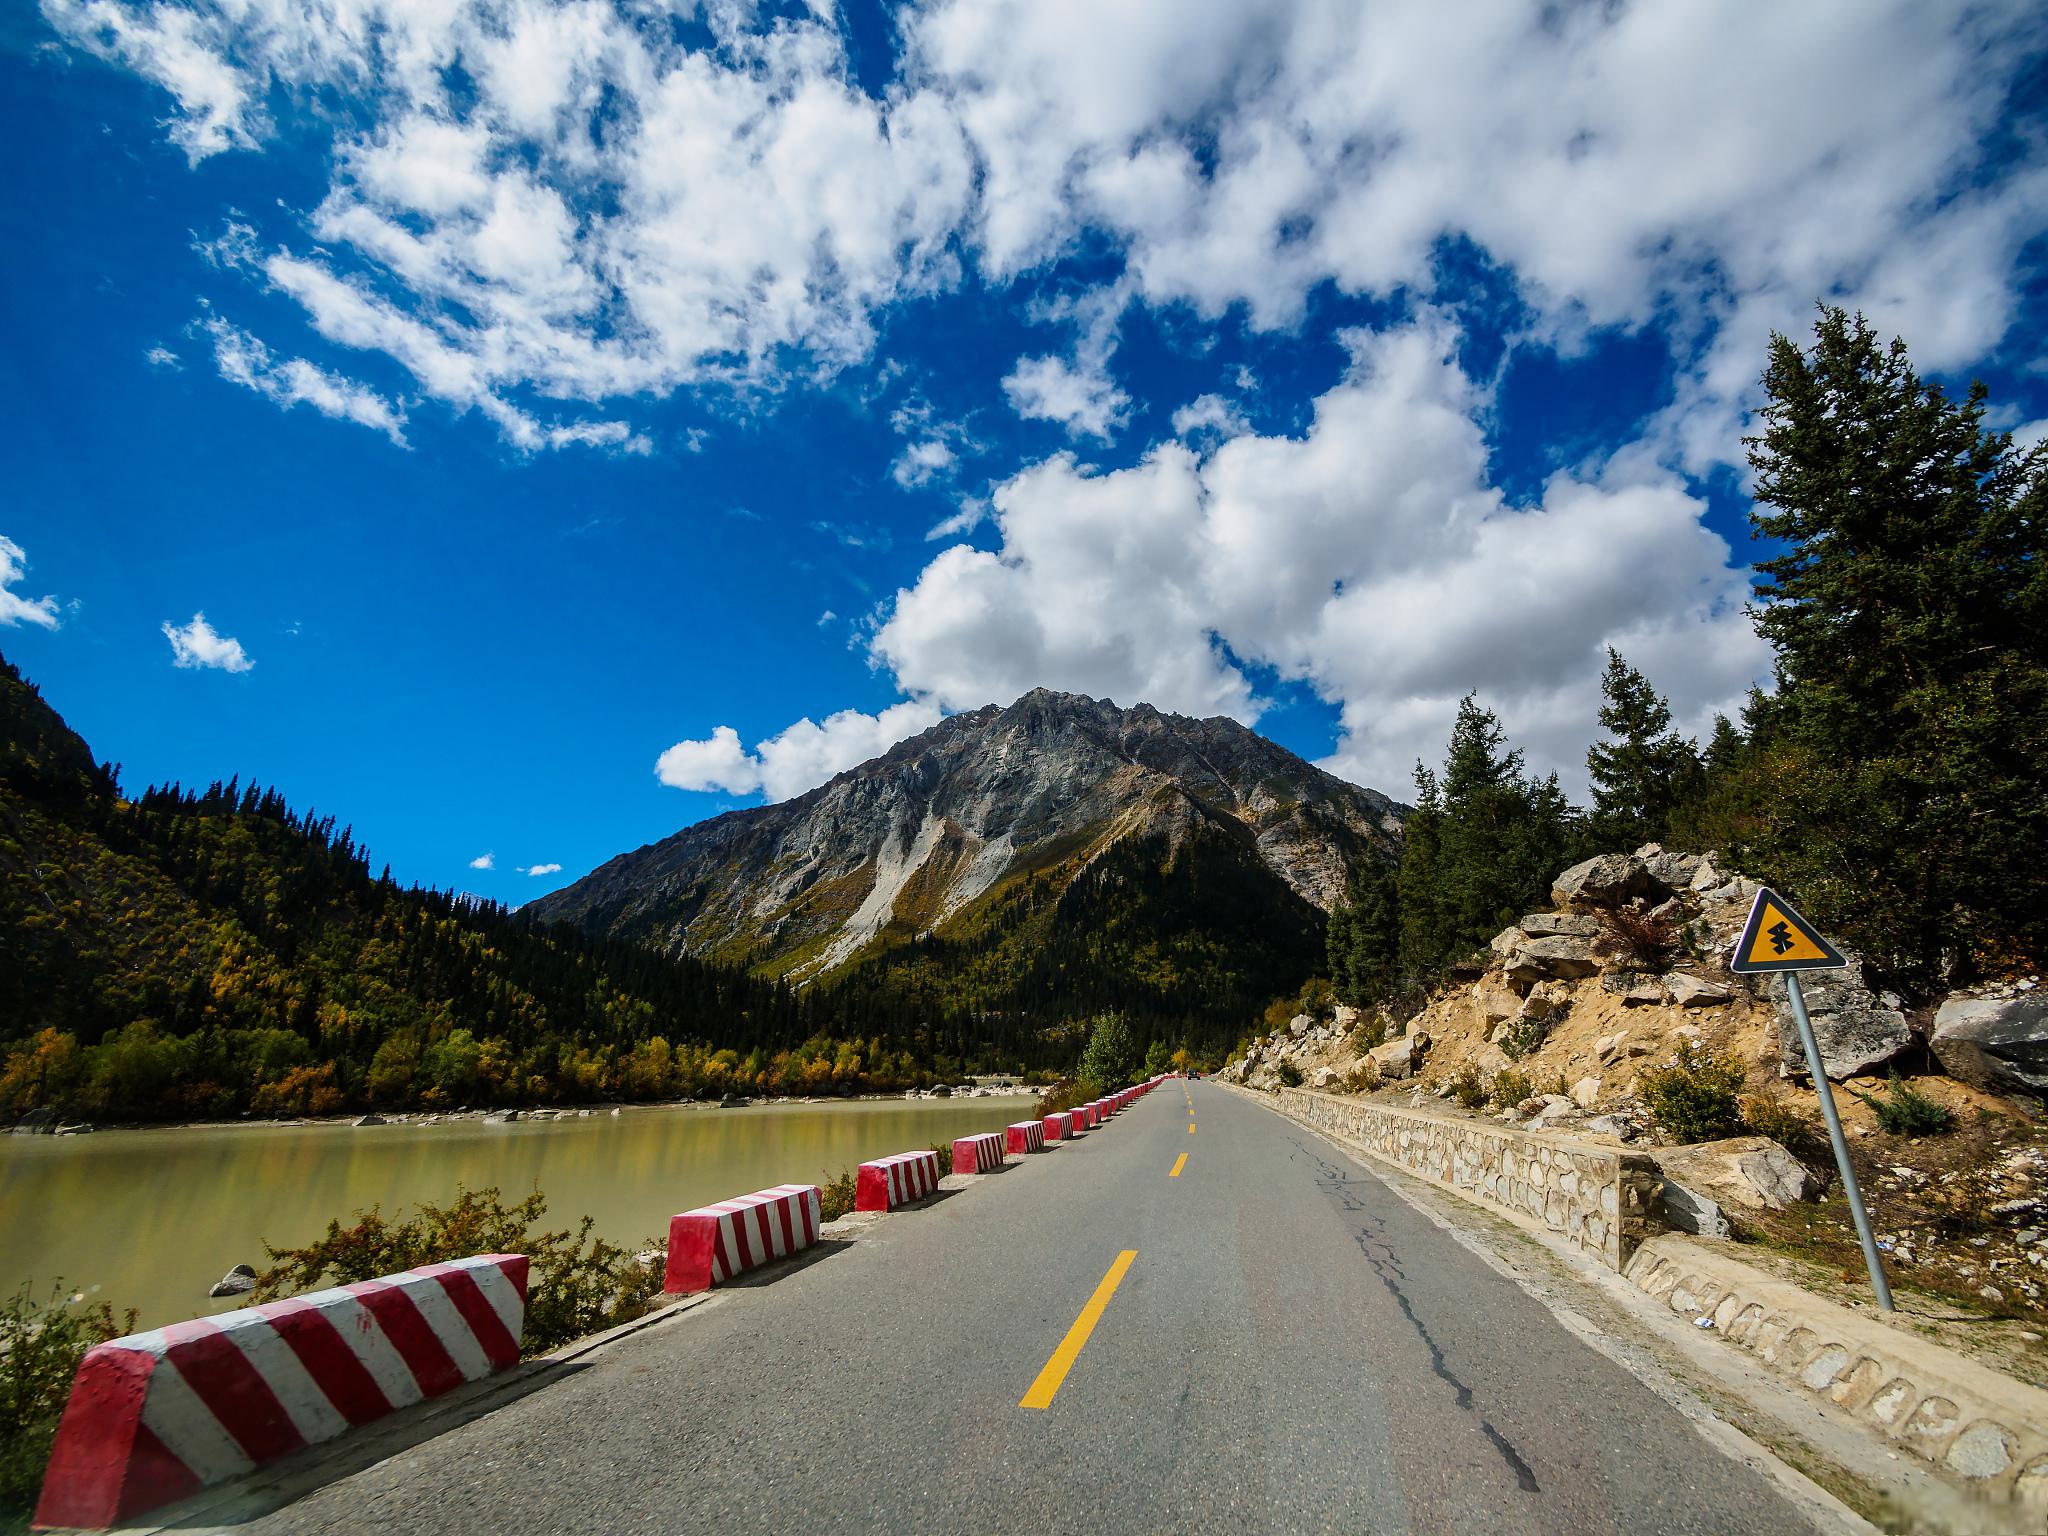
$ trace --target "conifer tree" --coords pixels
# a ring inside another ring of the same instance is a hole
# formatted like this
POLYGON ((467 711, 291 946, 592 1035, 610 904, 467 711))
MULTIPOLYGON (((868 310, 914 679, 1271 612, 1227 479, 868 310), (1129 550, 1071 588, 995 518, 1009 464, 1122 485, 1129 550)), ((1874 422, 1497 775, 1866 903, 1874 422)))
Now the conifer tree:
POLYGON ((1367 855, 1347 886, 1347 901, 1332 913, 1327 933, 1328 970, 1339 999, 1366 1006, 1385 997, 1392 988, 1398 972, 1400 940, 1400 914, 1397 864, 1367 855))
POLYGON ((2009 435, 1986 427, 1986 388, 1975 383, 1960 404, 1912 369, 1903 341, 1882 345, 1863 317, 1824 307, 1809 348, 1772 336, 1759 434, 1748 440, 1756 481, 1755 530, 1784 551, 1761 563, 1756 626, 1777 648, 1778 690, 1751 776, 1775 792, 1753 842, 1778 877, 1794 885, 1818 921, 1839 923, 1883 968, 1923 981, 2039 963, 2048 953, 2048 782, 2048 451, 2016 451, 2009 435))
POLYGON ((1604 701, 1598 720, 1611 739, 1593 744, 1587 755, 1592 799, 1590 834, 1603 850, 1625 850, 1669 838, 1672 812, 1693 793, 1701 762, 1694 742, 1672 731, 1670 706, 1642 674, 1610 646, 1602 686, 1604 701))

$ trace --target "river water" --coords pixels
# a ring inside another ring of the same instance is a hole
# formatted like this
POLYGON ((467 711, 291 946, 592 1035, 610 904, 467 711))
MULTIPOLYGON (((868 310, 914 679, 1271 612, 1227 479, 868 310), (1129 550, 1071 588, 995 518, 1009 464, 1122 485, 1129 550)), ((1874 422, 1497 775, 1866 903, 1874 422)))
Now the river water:
POLYGON ((424 1200, 443 1204, 459 1187, 498 1187, 509 1201, 539 1188, 547 1196, 549 1229, 592 1215, 599 1235, 630 1246, 665 1234, 670 1214, 782 1182, 821 1182, 866 1159, 924 1147, 1028 1117, 1034 1099, 1022 1097, 765 1105, 721 1110, 702 1107, 634 1107, 568 1120, 487 1124, 477 1120, 357 1128, 345 1123, 118 1130, 77 1137, 0 1135, 0 1297, 29 1282, 41 1301, 56 1283, 138 1313, 141 1328, 233 1308, 240 1300, 210 1300, 206 1292, 236 1262, 265 1268, 264 1243, 297 1247, 322 1235, 329 1219, 377 1204, 391 1218, 424 1200))

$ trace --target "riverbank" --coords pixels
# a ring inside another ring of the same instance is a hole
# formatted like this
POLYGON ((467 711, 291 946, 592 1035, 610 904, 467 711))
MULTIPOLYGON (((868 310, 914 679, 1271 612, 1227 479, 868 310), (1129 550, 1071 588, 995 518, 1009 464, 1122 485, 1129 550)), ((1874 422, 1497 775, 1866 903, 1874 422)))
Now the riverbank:
POLYGON ((751 1105, 712 1113, 705 1103, 618 1106, 622 1112, 511 1120, 475 1112, 425 1125, 423 1115, 359 1130, 346 1120, 151 1127, 86 1137, 0 1137, 0 1293, 29 1283, 40 1296, 56 1284, 140 1313, 143 1327, 232 1307, 236 1298, 208 1299, 212 1286, 235 1264, 264 1267, 266 1247, 298 1247, 318 1239, 329 1221, 377 1206, 386 1214, 451 1199, 459 1188, 499 1188, 509 1200, 542 1189, 549 1199, 548 1226, 573 1226, 584 1214, 594 1218, 596 1235, 637 1249, 662 1232, 675 1211, 786 1182, 823 1182, 868 1159, 995 1129, 1022 1116, 1021 1095, 941 1100, 875 1098, 751 1105))
POLYGON ((28 1116, 5 1128, 7 1134, 65 1136, 119 1132, 183 1130, 212 1131, 301 1127, 371 1127, 387 1125, 425 1126, 468 1123, 547 1123, 553 1121, 618 1116, 631 1112, 805 1107, 860 1103, 948 1103, 990 1098, 1036 1101, 1046 1090, 1042 1086, 958 1089, 946 1096, 926 1090, 822 1096, 764 1096, 741 1099, 735 1104, 709 1099, 605 1101, 589 1105, 536 1105, 512 1107, 462 1107, 452 1110, 402 1110, 341 1113, 321 1116, 243 1117, 231 1119, 176 1119, 98 1123, 31 1123, 28 1116))

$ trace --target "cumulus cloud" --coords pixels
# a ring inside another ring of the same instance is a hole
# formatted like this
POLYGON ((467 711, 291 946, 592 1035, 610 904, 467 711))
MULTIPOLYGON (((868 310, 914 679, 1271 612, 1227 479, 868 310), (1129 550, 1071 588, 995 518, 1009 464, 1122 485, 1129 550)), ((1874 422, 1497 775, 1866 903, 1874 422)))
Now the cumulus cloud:
POLYGON ((487 871, 495 868, 494 852, 487 852, 469 861, 468 867, 474 870, 487 871))
POLYGON ((925 485, 950 469, 955 462, 954 452, 943 442, 932 438, 906 446, 891 466, 891 477, 901 486, 907 489, 925 485))
POLYGON ((255 664, 238 640, 218 633, 201 612, 196 612, 188 624, 180 627, 166 620, 160 629, 171 644, 174 666, 183 669, 216 669, 234 673, 248 672, 255 664))
POLYGON ((395 445, 405 446, 402 412, 374 390, 298 358, 276 360, 261 340, 216 317, 205 325, 213 339, 216 365, 223 378, 260 393, 286 409, 303 402, 326 416, 354 422, 385 434, 395 445))
POLYGON ((27 560, 22 547, 6 536, 0 534, 0 625, 12 627, 25 623, 52 630, 60 626, 58 600, 49 595, 36 599, 25 598, 10 590, 26 576, 27 560))
POLYGON ((1301 438, 1239 434, 1201 458, 1176 441, 1159 444, 1134 467, 1098 474, 1063 454, 1012 477, 993 496, 1000 549, 947 548, 896 598, 871 647, 908 695, 952 710, 1013 697, 1038 684, 1254 723, 1264 708, 1246 663, 1307 684, 1341 709, 1343 734, 1329 767, 1399 793, 1416 758, 1437 759, 1459 696, 1477 687, 1542 764, 1581 782, 1604 646, 1612 643, 1649 672, 1693 729, 1735 704, 1768 663, 1744 611, 1748 580, 1680 480, 1662 472, 1554 477, 1534 505, 1511 505, 1488 480, 1481 394, 1455 361, 1455 333, 1437 316, 1396 331, 1347 335, 1353 358, 1346 378, 1316 401, 1313 423, 1301 438))
POLYGON ((1057 356, 1022 358, 1002 385, 1013 410, 1024 419, 1043 419, 1060 423, 1076 438, 1110 439, 1127 418, 1129 398, 1102 369, 1074 365, 1057 356))
POLYGON ((1172 429, 1175 436, 1184 439, 1198 439, 1205 436, 1226 438, 1241 435, 1250 430, 1249 423, 1236 405, 1217 394, 1208 393, 1177 409, 1172 415, 1172 429))
POLYGON ((563 867, 560 863, 548 862, 518 868, 517 872, 527 875, 531 877, 548 875, 560 872, 563 867))
MULTIPOLYGON (((44 14, 69 43, 138 73, 168 93, 167 131, 194 161, 268 142, 267 110, 290 111, 333 138, 327 192, 288 244, 251 234, 241 261, 337 344, 385 353, 413 374, 422 395, 483 414, 520 447, 589 440, 576 422, 546 426, 523 396, 585 402, 708 384, 753 387, 831 372, 872 353, 879 315, 906 298, 957 285, 970 265, 996 285, 1082 249, 1109 254, 1122 298, 1284 329, 1323 283, 1357 295, 1431 294, 1446 241, 1466 241, 1498 266, 1533 312, 1536 335, 1571 348, 1593 327, 1665 324, 1677 345, 1676 400, 1652 433, 1658 453, 1696 468, 1733 460, 1764 332, 1802 327, 1817 295, 1861 306, 1933 368, 1965 365, 1998 344, 2016 316, 2023 250, 2048 227, 2048 138, 2015 120, 2014 83, 2043 43, 2038 7, 2016 0, 1944 8, 1899 0, 1560 7, 1529 1, 1450 28, 1427 0, 1133 0, 937 0, 903 14, 895 80, 879 97, 859 88, 831 7, 773 16, 749 4, 700 7, 710 46, 620 3, 357 0, 340 10, 258 1, 43 0, 44 14)), ((1113 434, 1125 407, 1100 350, 1024 358, 1006 381, 1015 407, 1094 440, 1113 434)))
POLYGON ((883 752, 896 743, 936 724, 944 713, 935 703, 909 699, 872 715, 854 710, 836 711, 819 724, 806 717, 747 750, 733 727, 718 725, 708 738, 680 741, 661 754, 654 770, 662 783, 686 790, 714 790, 743 795, 762 792, 770 803, 790 799, 883 752))

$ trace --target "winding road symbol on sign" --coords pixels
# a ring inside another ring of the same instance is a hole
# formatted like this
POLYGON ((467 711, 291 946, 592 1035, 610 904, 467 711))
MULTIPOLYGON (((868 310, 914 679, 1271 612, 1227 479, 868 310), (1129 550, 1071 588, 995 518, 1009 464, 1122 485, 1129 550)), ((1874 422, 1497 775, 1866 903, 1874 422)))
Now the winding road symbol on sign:
POLYGON ((1732 972, 1745 973, 1840 968, 1848 963, 1837 948, 1789 902, 1773 890, 1766 888, 1759 891, 1729 964, 1732 972))

